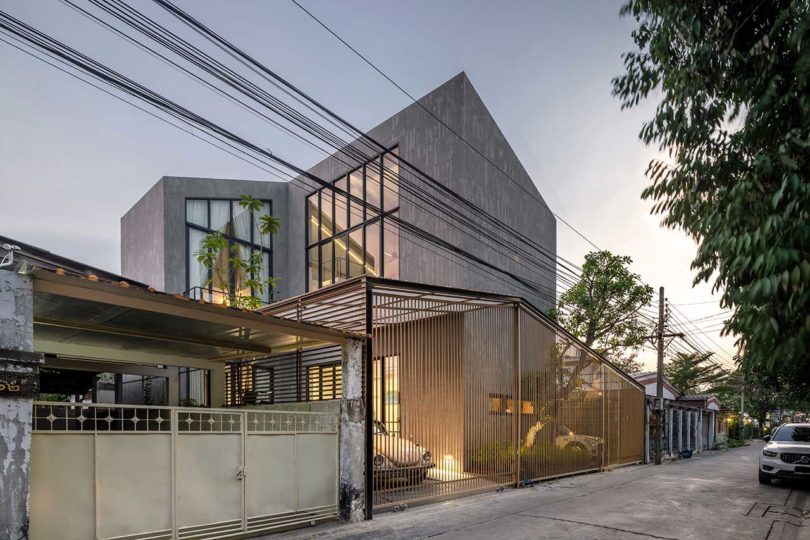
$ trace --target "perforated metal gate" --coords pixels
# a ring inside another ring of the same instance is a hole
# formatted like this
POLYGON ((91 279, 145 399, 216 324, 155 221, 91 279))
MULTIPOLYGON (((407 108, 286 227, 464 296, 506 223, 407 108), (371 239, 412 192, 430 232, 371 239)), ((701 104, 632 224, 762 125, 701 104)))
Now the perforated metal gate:
POLYGON ((36 540, 85 540, 90 538, 130 540, 199 539, 224 538, 275 531, 337 517, 337 417, 333 414, 254 410, 183 408, 113 405, 83 405, 37 402, 34 410, 31 473, 31 539, 36 540))

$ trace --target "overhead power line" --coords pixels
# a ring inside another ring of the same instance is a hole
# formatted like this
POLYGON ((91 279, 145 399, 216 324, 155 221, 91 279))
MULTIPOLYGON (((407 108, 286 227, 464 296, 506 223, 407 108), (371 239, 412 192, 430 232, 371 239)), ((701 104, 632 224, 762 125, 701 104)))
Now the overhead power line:
MULTIPOLYGON (((0 27, 8 34, 47 53, 49 56, 80 70, 117 89, 138 98, 156 108, 188 123, 196 125, 212 136, 240 148, 240 152, 262 158, 264 163, 272 167, 280 165, 324 187, 336 188, 321 179, 297 167, 291 163, 186 109, 63 44, 3 12, 0 12, 0 27)), ((502 270, 459 248, 447 244, 409 223, 397 219, 397 224, 408 231, 415 237, 436 243, 437 239, 440 246, 479 264, 507 275, 531 291, 543 297, 544 293, 529 281, 502 270)), ((358 200, 358 204, 366 204, 358 200)), ((549 300, 554 301, 553 295, 549 300)))
POLYGON ((437 121, 467 146, 501 173, 519 188, 531 197, 545 206, 555 217, 561 221, 579 236, 597 250, 602 250, 597 245, 555 212, 537 195, 523 186, 459 133, 426 107, 418 100, 355 48, 351 45, 311 12, 304 7, 296 0, 291 0, 293 3, 373 69, 437 121))

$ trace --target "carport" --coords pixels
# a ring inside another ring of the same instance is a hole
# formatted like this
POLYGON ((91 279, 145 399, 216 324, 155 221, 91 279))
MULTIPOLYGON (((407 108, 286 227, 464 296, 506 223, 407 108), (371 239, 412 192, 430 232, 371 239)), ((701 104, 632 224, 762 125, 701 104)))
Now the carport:
POLYGON ((355 451, 364 442, 364 419, 341 413, 225 408, 230 361, 246 362, 291 350, 340 345, 342 378, 341 411, 362 408, 361 391, 363 335, 192 300, 105 276, 38 266, 36 260, 23 260, 9 270, 0 270, 0 435, 9 459, 0 488, 2 537, 16 537, 29 531, 31 538, 90 538, 149 539, 245 537, 343 516, 347 520, 362 519, 364 453, 355 451), (174 376, 182 369, 204 373, 204 407, 97 402, 86 399, 66 401, 33 401, 40 393, 40 369, 165 374, 170 387, 168 402, 176 405, 182 388, 174 376), (340 468, 341 448, 350 449, 356 455, 340 468), (31 515, 27 516, 29 488, 31 515))

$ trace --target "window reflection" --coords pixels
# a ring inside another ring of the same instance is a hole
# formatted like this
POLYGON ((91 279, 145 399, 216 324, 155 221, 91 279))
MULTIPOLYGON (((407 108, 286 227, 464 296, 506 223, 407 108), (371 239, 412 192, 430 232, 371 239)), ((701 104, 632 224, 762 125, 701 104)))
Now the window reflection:
MULTIPOLYGON (((363 178, 363 171, 362 168, 349 174, 349 183, 350 195, 364 201, 363 178)), ((356 226, 362 223, 364 219, 364 208, 362 204, 354 201, 350 201, 350 207, 349 226, 352 227, 356 226)))
POLYGON ((323 244, 321 250, 321 276, 322 286, 333 284, 333 241, 330 240, 323 244))
POLYGON ((332 192, 328 190, 322 190, 321 192, 320 211, 321 220, 320 218, 321 239, 325 239, 333 235, 333 201, 332 192))
POLYGON ((366 226, 365 231, 366 235, 365 242, 365 273, 375 277, 379 277, 381 273, 381 265, 380 251, 381 241, 379 220, 366 226))
POLYGON ((350 278, 359 276, 363 274, 364 261, 363 256, 363 228, 358 228, 351 232, 349 236, 348 254, 349 276, 350 278))
POLYGON ((380 168, 379 162, 374 162, 366 165, 366 201, 368 205, 366 209, 368 219, 377 215, 377 213, 371 208, 380 208, 381 204, 380 168))
POLYGON ((334 244, 334 282, 337 283, 345 280, 348 274, 347 265, 347 245, 348 237, 345 235, 335 239, 334 244))
POLYGON ((319 194, 316 193, 307 198, 307 203, 308 243, 310 245, 318 242, 319 238, 319 223, 318 200, 319 194))
POLYGON ((399 178, 399 163, 397 155, 393 152, 385 155, 383 162, 383 205, 386 212, 396 209, 399 205, 399 192, 398 188, 399 178))
MULTIPOLYGON (((335 201, 335 212, 334 216, 335 226, 335 234, 339 234, 347 229, 348 221, 348 202, 346 196, 336 191, 334 195, 335 201)), ((345 177, 335 182, 335 188, 346 191, 347 189, 347 181, 345 177)))
POLYGON ((384 220, 383 249, 384 255, 383 259, 384 277, 391 279, 399 279, 399 230, 397 224, 389 220, 384 220))

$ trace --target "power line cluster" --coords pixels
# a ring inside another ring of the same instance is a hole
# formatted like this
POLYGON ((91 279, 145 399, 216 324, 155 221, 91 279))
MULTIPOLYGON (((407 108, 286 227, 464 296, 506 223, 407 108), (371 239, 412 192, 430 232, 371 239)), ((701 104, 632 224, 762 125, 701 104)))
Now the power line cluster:
MULTIPOLYGON (((232 67, 214 58, 156 21, 123 2, 91 0, 91 4, 107 16, 107 20, 69 0, 62 1, 92 20, 160 59, 204 86, 266 120, 284 132, 336 158, 349 167, 362 165, 383 149, 382 145, 270 70, 204 25, 169 2, 156 0, 157 4, 232 58, 242 67, 271 85, 286 101, 257 84, 232 67)), ((458 195, 405 160, 400 158, 400 171, 383 170, 383 175, 396 176, 399 196, 481 245, 480 255, 460 248, 397 216, 389 226, 408 232, 400 238, 419 244, 436 254, 471 269, 471 265, 489 279, 506 283, 554 304, 557 300, 556 287, 525 276, 553 276, 564 286, 570 286, 578 277, 578 268, 458 195), (507 271, 492 262, 492 256, 513 262, 522 270, 519 274, 507 271)), ((324 187, 339 195, 340 204, 370 205, 295 166, 256 144, 154 92, 9 15, 3 13, 2 28, 7 37, 33 49, 33 54, 42 60, 43 53, 53 66, 54 61, 79 72, 78 78, 87 82, 87 75, 173 117, 182 124, 200 129, 214 145, 307 192, 324 187)))

